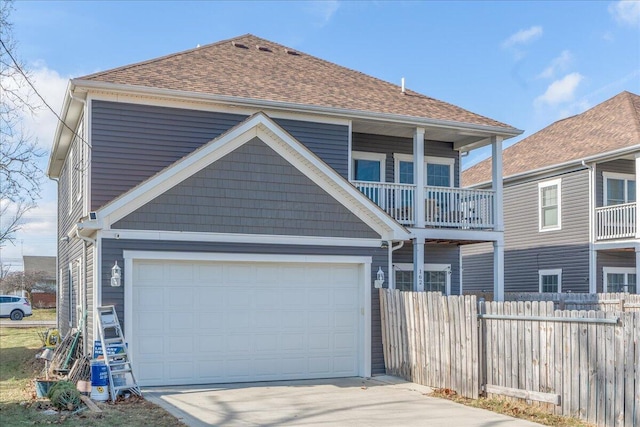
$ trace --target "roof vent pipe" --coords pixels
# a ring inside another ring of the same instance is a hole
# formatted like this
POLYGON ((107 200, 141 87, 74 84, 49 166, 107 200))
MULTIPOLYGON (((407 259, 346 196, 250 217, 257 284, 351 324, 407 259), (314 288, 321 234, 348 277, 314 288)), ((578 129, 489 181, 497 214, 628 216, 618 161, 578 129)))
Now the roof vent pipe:
POLYGON ((403 76, 401 79, 401 93, 404 94, 405 94, 405 79, 403 76))

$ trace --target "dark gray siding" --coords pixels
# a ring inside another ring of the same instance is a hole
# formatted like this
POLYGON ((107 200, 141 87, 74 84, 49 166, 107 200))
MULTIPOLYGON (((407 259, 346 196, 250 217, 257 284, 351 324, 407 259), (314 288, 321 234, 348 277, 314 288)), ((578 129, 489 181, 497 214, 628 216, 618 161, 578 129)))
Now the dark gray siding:
POLYGON ((80 140, 76 137, 71 146, 70 150, 74 156, 68 156, 62 169, 58 184, 58 278, 57 312, 58 326, 62 335, 66 334, 69 329, 70 321, 72 327, 78 327, 78 319, 76 308, 77 289, 84 266, 77 261, 82 260, 82 253, 84 242, 75 238, 66 239, 68 234, 75 224, 79 222, 83 213, 82 205, 84 200, 76 196, 81 192, 82 176, 87 169, 88 161, 83 157, 87 151, 80 140), (69 283, 70 276, 69 272, 71 270, 72 290, 69 283), (73 184, 70 184, 70 174, 72 174, 73 184), (73 157, 73 164, 71 164, 71 157, 73 157), (71 190, 73 185, 73 195, 71 190))
POLYGON ((618 251, 612 250, 610 251, 598 251, 596 264, 597 292, 603 292, 604 277, 603 268, 606 267, 616 267, 635 268, 635 251, 618 251))
MULTIPOLYGON (((589 228, 588 172, 586 169, 552 177, 547 177, 542 180, 516 183, 504 188, 505 246, 505 292, 535 292, 539 290, 537 270, 563 268, 562 283, 563 290, 570 290, 574 292, 588 292, 589 228), (562 178, 561 189, 562 230, 539 232, 538 201, 538 182, 562 178)), ((488 263, 493 261, 492 249, 490 245, 483 246, 475 245, 468 248, 463 248, 463 260, 465 275, 464 291, 487 290, 489 283, 493 287, 488 263)))
POLYGON ((223 232, 228 233, 380 238, 378 234, 259 139, 255 138, 155 199, 115 224, 112 228, 203 232, 223 232))
MULTIPOLYGON (((208 142, 222 134, 245 119, 243 115, 103 101, 92 101, 92 208, 96 209, 208 142)), ((278 120, 281 126, 342 175, 347 175, 348 126, 344 126, 288 120, 278 120)))
MULTIPOLYGON (((460 292, 460 268, 459 247, 456 245, 451 245, 439 244, 435 245, 425 244, 425 264, 451 264, 451 295, 458 295, 460 292)), ((403 247, 393 252, 393 263, 413 263, 413 246, 412 242, 406 242, 403 247)))
POLYGON ((349 130, 348 126, 332 124, 316 123, 293 120, 281 119, 274 119, 274 121, 313 152, 346 179, 348 179, 348 146, 349 130))
POLYGON ((596 165, 596 207, 600 207, 604 206, 604 202, 603 198, 604 192, 604 181, 603 172, 619 173, 624 174, 635 175, 635 162, 632 160, 619 159, 613 161, 601 163, 596 165))
MULTIPOLYGON (((394 182, 395 178, 394 163, 393 153, 412 155, 413 151, 413 142, 412 138, 406 138, 360 133, 353 133, 352 138, 352 149, 355 151, 378 153, 382 153, 386 154, 385 172, 385 182, 394 182)), ((454 186, 459 188, 460 163, 459 152, 453 150, 453 144, 448 142, 433 141, 425 140, 425 156, 452 158, 456 160, 454 168, 454 186)))
MULTIPOLYGON (((245 244, 211 243, 165 241, 119 240, 105 239, 102 242, 102 305, 116 305, 118 315, 124 329, 124 286, 114 288, 110 286, 110 270, 116 260, 119 265, 124 266, 123 250, 146 250, 190 252, 256 253, 265 254, 329 255, 347 255, 372 256, 373 260, 372 265, 372 278, 380 265, 388 276, 387 265, 387 249, 371 248, 297 246, 279 245, 245 244)), ((372 280, 372 373, 384 373, 384 364, 382 348, 379 301, 378 291, 374 289, 372 280)), ((123 279, 128 273, 123 267, 122 271, 123 279)))
POLYGON ((461 247, 462 256, 463 284, 463 293, 476 292, 492 292, 494 288, 493 271, 493 243, 484 243, 465 245, 461 247))

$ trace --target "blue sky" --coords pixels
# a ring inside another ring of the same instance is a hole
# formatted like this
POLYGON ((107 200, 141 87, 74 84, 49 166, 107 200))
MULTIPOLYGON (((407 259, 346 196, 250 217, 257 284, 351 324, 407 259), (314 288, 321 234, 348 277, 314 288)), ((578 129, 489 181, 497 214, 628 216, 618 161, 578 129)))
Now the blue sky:
MULTIPOLYGON (((35 85, 53 107, 59 111, 68 79, 172 53, 248 33, 256 35, 397 84, 404 76, 408 88, 515 126, 525 131, 523 138, 561 118, 579 113, 625 90, 640 94, 640 1, 539 2, 402 2, 329 1, 279 2, 175 2, 17 1, 12 17, 19 56, 32 69, 35 85)), ((45 187, 40 207, 30 213, 15 247, 10 245, 2 249, 2 261, 20 269, 21 255, 56 255, 55 217, 56 187, 50 181, 45 187)), ((35 117, 25 117, 25 124, 47 151, 51 145, 57 119, 42 108, 35 117)), ((467 165, 489 154, 486 150, 478 150, 466 158, 467 165)))

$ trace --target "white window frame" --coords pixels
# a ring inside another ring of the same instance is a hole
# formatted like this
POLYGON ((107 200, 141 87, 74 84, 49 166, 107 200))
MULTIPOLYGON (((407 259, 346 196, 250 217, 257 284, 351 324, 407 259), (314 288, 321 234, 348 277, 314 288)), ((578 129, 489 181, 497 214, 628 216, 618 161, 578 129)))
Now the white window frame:
MULTIPOLYGON (((450 181, 451 185, 449 188, 455 187, 454 172, 456 159, 451 158, 428 156, 424 156, 423 167, 424 167, 425 187, 427 184, 427 164, 441 164, 450 166, 450 181)), ((413 155, 400 153, 393 153, 394 161, 394 182, 399 183, 400 175, 399 177, 400 162, 414 162, 414 159, 413 155)), ((414 182, 415 180, 415 170, 414 172, 414 182)))
POLYGON ((352 151, 351 158, 351 181, 355 181, 355 169, 354 160, 363 160, 378 161, 380 164, 380 182, 385 182, 386 160, 386 154, 384 153, 365 152, 357 151, 352 151))
POLYGON ((624 181, 624 191, 625 203, 631 203, 627 200, 628 198, 628 181, 633 181, 637 184, 635 175, 631 174, 618 173, 608 172, 602 172, 603 180, 603 206, 607 206, 608 194, 608 185, 607 181, 611 179, 620 180, 624 181))
POLYGON ((68 314, 69 318, 68 324, 70 328, 73 326, 73 286, 74 282, 73 267, 73 262, 68 263, 68 281, 67 285, 68 287, 67 292, 68 306, 68 314))
POLYGON ((86 170, 85 166, 86 160, 86 153, 87 151, 85 146, 82 142, 82 139, 84 139, 84 122, 81 118, 76 134, 79 135, 75 137, 77 143, 73 144, 79 146, 77 155, 78 159, 77 160, 80 165, 80 173, 78 178, 78 182, 76 196, 76 201, 80 201, 83 193, 84 183, 86 176, 86 170))
MULTIPOLYGON (((425 263, 423 269, 423 274, 427 272, 434 271, 439 272, 444 271, 448 273, 446 277, 446 295, 451 295, 451 281, 452 269, 451 264, 443 264, 425 263)), ((394 285, 395 283, 395 275, 396 269, 400 271, 414 271, 414 263, 393 263, 392 266, 394 285)), ((414 288, 413 291, 417 291, 414 288)))
POLYGON ((561 186, 562 180, 560 179, 553 180, 542 182, 538 184, 538 206, 539 228, 540 232, 556 231, 562 229, 562 207, 561 186), (557 186, 557 204, 558 208, 557 213, 558 216, 557 225, 552 227, 543 227, 542 194, 542 188, 552 187, 553 186, 557 186))
POLYGON ((427 164, 435 164, 446 165, 450 166, 450 174, 449 172, 450 178, 450 186, 447 188, 454 188, 455 186, 454 176, 455 162, 454 158, 437 157, 429 156, 425 156, 424 173, 424 178, 425 180, 424 185, 426 186, 428 185, 427 180, 427 164))
MULTIPOLYGON (((603 267, 603 292, 608 294, 608 281, 607 276, 609 273, 616 274, 625 274, 625 282, 628 283, 628 274, 636 274, 636 282, 638 277, 637 276, 637 272, 636 268, 628 267, 603 267)), ((636 283, 636 289, 639 285, 636 283)))
POLYGON ((539 293, 543 293, 542 286, 543 286, 542 281, 543 276, 558 276, 558 288, 557 293, 562 293, 562 269, 544 269, 542 270, 538 270, 539 282, 539 293))

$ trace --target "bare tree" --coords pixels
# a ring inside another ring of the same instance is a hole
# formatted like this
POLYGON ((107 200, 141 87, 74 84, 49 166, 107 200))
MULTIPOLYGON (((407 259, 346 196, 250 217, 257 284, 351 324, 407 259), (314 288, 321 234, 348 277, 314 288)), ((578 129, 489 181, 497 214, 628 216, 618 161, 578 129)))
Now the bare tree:
POLYGON ((5 277, 0 280, 0 292, 5 294, 12 291, 18 291, 22 290, 26 291, 30 302, 33 290, 43 290, 48 289, 47 283, 48 275, 46 272, 39 271, 27 272, 17 271, 19 272, 10 272, 5 277))
POLYGON ((13 7, 13 0, 0 0, 0 205, 0 248, 8 242, 14 242, 16 232, 20 229, 24 214, 34 207, 39 198, 43 172, 36 161, 45 155, 44 151, 38 148, 36 141, 28 135, 22 127, 22 118, 26 114, 33 114, 40 105, 33 101, 34 92, 29 82, 29 74, 25 66, 19 60, 16 54, 17 45, 13 35, 13 26, 10 17, 13 7))

